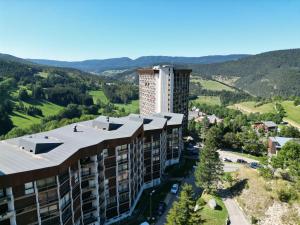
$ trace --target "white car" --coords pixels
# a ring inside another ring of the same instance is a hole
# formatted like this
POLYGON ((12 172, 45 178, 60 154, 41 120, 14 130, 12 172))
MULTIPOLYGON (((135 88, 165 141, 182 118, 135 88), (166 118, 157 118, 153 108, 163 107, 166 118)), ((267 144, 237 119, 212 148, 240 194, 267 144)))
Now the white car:
POLYGON ((171 193, 176 194, 177 194, 179 187, 179 185, 177 184, 173 184, 172 188, 171 189, 171 193))

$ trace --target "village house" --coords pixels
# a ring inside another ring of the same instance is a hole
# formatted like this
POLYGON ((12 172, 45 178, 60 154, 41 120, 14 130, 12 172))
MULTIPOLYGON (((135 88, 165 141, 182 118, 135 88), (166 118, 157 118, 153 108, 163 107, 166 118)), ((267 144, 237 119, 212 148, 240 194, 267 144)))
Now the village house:
POLYGON ((278 151, 289 141, 293 140, 293 138, 281 137, 277 137, 278 136, 274 137, 269 137, 268 144, 268 154, 271 155, 275 155, 273 154, 277 155, 278 151))
POLYGON ((272 121, 264 121, 260 122, 256 122, 253 124, 253 128, 257 131, 262 130, 266 133, 275 131, 276 132, 278 127, 277 124, 272 121))

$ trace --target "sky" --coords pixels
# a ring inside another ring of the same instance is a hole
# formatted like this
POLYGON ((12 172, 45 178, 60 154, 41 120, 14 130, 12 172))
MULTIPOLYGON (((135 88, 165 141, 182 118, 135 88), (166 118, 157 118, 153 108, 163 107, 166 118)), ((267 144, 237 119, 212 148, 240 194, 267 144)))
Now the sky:
POLYGON ((78 60, 111 58, 118 57, 129 57, 134 58, 147 55, 192 56, 235 54, 255 54, 267 51, 300 47, 300 0, 161 0, 62 0, 0 0, 0 52, 10 54, 24 58, 37 58, 73 61, 78 60))

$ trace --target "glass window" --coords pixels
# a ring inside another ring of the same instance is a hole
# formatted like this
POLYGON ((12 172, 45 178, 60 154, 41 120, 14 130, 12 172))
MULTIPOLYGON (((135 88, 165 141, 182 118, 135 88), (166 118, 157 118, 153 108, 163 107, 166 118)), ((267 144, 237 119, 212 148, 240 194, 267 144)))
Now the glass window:
POLYGON ((4 189, 0 189, 0 197, 6 196, 5 195, 5 190, 4 189))
POLYGON ((30 183, 25 183, 25 195, 34 193, 34 186, 33 182, 28 182, 30 183))
POLYGON ((79 182, 79 177, 78 172, 75 172, 74 175, 74 182, 77 183, 79 182))
POLYGON ((68 193, 64 195, 61 199, 61 205, 63 209, 67 204, 68 206, 68 204, 70 201, 70 193, 68 193))

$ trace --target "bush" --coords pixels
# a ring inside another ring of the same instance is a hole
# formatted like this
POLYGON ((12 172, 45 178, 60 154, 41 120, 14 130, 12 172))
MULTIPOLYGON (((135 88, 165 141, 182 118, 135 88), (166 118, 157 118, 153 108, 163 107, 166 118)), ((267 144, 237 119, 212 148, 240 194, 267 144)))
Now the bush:
POLYGON ((260 168, 259 169, 259 174, 266 179, 272 179, 273 177, 273 172, 271 168, 266 167, 262 167, 260 168))
POLYGON ((206 203, 204 199, 203 198, 199 198, 197 201, 197 204, 200 206, 204 206, 206 203))
POLYGON ((287 202, 287 203, 291 200, 296 200, 298 197, 297 191, 291 188, 287 188, 289 189, 282 189, 277 192, 278 197, 281 202, 287 202))
POLYGON ((257 224, 259 220, 255 217, 253 216, 251 216, 251 224, 257 224))

